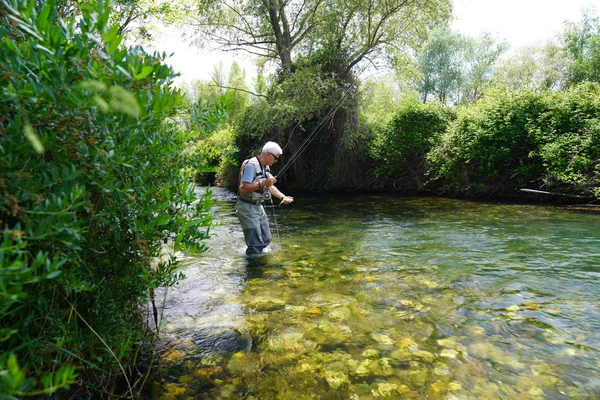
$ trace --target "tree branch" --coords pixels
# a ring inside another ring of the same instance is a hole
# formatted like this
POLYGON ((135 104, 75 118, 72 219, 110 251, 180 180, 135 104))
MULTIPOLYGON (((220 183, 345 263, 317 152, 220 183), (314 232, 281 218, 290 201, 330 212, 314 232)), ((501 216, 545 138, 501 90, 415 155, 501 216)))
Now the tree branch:
POLYGON ((215 81, 213 77, 213 82, 215 82, 215 84, 209 86, 218 87, 222 89, 226 89, 244 92, 255 96, 260 97, 267 98, 267 96, 262 94, 251 92, 251 91, 239 88, 232 87, 220 85, 216 83, 216 79, 215 81))

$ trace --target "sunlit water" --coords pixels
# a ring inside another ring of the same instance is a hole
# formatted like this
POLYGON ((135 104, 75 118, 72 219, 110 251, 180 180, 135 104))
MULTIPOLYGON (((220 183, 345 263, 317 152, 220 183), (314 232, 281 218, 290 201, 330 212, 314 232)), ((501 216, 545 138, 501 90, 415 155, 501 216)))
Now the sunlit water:
POLYGON ((334 399, 600 399, 600 214, 552 207, 471 202, 445 199, 390 196, 297 196, 294 205, 268 208, 274 240, 272 253, 260 260, 259 265, 247 265, 243 236, 234 214, 234 196, 227 191, 215 190, 215 220, 221 224, 213 229, 209 252, 196 259, 188 257, 184 280, 158 297, 165 300, 160 349, 160 372, 154 376, 153 399, 307 399, 311 398, 334 399))

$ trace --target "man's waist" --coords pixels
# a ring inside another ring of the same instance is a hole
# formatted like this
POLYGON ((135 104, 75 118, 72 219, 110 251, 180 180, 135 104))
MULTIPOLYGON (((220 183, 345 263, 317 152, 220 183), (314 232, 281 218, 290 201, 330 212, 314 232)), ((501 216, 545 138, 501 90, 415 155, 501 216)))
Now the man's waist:
POLYGON ((245 203, 257 205, 261 205, 264 201, 263 199, 258 200, 254 200, 247 198, 244 197, 239 195, 238 200, 245 203))

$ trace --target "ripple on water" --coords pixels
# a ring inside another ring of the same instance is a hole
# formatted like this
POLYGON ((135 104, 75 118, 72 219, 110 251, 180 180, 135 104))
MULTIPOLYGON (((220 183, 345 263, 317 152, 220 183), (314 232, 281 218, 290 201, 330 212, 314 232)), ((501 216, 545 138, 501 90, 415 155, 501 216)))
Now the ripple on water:
POLYGON ((600 285, 598 281, 600 258, 600 216, 590 215, 583 221, 577 214, 549 207, 491 204, 444 199, 373 196, 312 199, 298 196, 294 207, 269 209, 267 213, 276 213, 281 240, 272 247, 279 250, 256 268, 248 268, 242 255, 243 237, 231 212, 232 198, 224 191, 215 203, 223 222, 209 242, 211 251, 186 270, 186 279, 167 293, 166 327, 163 341, 165 358, 188 360, 158 376, 156 397, 173 398, 330 398, 529 399, 600 398, 600 285))

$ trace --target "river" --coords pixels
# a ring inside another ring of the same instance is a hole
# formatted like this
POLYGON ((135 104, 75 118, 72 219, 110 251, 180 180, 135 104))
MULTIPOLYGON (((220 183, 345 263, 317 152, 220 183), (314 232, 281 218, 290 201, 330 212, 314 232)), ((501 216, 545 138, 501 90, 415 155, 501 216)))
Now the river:
POLYGON ((243 236, 234 214, 235 196, 224 189, 214 189, 216 225, 208 242, 210 249, 205 255, 184 258, 186 277, 171 289, 157 293, 164 312, 159 349, 161 370, 153 377, 152 398, 163 400, 186 399, 600 399, 600 213, 569 210, 561 207, 383 195, 351 195, 297 196, 293 205, 267 207, 273 237, 272 252, 250 266, 245 258, 243 236))

